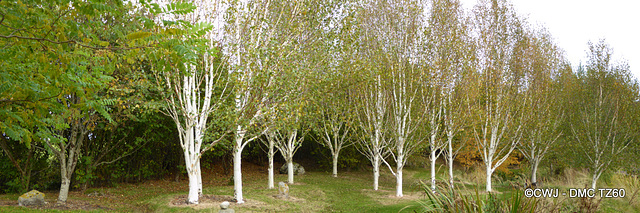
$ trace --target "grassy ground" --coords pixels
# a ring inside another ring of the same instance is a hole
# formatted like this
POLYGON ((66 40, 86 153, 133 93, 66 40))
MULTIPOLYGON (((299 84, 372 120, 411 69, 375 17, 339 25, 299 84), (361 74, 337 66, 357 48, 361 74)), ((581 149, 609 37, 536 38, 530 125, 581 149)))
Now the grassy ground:
MULTIPOLYGON (((430 177, 429 170, 422 168, 409 168, 405 170, 404 198, 395 198, 395 178, 385 170, 380 179, 380 190, 372 191, 372 175, 370 171, 349 172, 340 172, 338 179, 325 172, 311 172, 295 177, 296 184, 290 185, 290 199, 276 199, 277 189, 266 189, 266 173, 263 168, 249 164, 244 164, 247 171, 243 171, 245 204, 238 205, 234 203, 230 206, 237 212, 415 212, 422 212, 425 208, 419 203, 425 199, 425 194, 419 182, 430 177)), ((0 194, 0 212, 39 212, 43 210, 50 212, 180 212, 218 212, 219 203, 225 200, 230 201, 233 197, 233 189, 229 176, 215 173, 216 168, 204 173, 204 197, 200 199, 200 204, 187 206, 183 204, 187 193, 187 181, 162 180, 148 181, 138 184, 120 184, 114 187, 100 188, 93 188, 84 192, 72 191, 67 206, 55 206, 57 191, 45 192, 48 205, 39 209, 32 209, 17 206, 18 194, 0 194)), ((640 212, 638 188, 640 183, 637 178, 626 178, 615 175, 602 182, 602 187, 626 188, 627 197, 619 199, 602 199, 598 212, 640 212)), ((483 174, 476 170, 456 169, 455 175, 461 178, 456 181, 463 189, 462 193, 474 194, 477 188, 481 193, 485 186, 478 180, 483 178, 483 174)), ((565 189, 578 188, 588 180, 588 173, 579 171, 569 171, 564 176, 548 181, 544 187, 565 189)), ((501 197, 509 198, 514 191, 512 183, 495 178, 494 188, 501 197)), ((562 212, 572 212, 577 210, 576 199, 544 199, 541 204, 563 203, 569 207, 558 208, 562 212)), ((437 177, 444 179, 447 175, 444 167, 438 167, 437 177)), ((276 174, 276 182, 287 180, 285 175, 276 174)))
MULTIPOLYGON (((325 172, 308 172, 303 175, 295 177, 296 184, 290 185, 290 199, 281 199, 275 197, 278 193, 276 184, 276 189, 266 189, 266 173, 260 173, 261 169, 249 168, 243 172, 245 204, 238 205, 234 203, 230 206, 237 212, 412 212, 421 208, 417 201, 423 198, 424 193, 417 183, 417 177, 422 173, 410 169, 405 172, 404 198, 395 198, 395 179, 391 174, 383 172, 380 181, 380 190, 372 191, 372 175, 370 171, 348 172, 339 173, 339 177, 335 178, 325 172)), ((172 180, 147 181, 139 184, 120 184, 114 187, 89 189, 85 192, 71 191, 69 196, 68 206, 56 206, 57 191, 45 191, 46 200, 49 204, 45 207, 47 212, 113 212, 217 212, 219 208, 219 203, 233 198, 233 186, 229 184, 230 177, 222 175, 205 175, 204 193, 207 197, 201 198, 199 206, 187 206, 180 203, 187 195, 187 181, 183 180, 178 183, 172 180)), ((17 199, 20 194, 0 194, 0 212, 39 212, 44 209, 31 209, 17 206, 17 199)), ((276 183, 281 181, 286 182, 286 175, 276 174, 275 178, 276 183)))

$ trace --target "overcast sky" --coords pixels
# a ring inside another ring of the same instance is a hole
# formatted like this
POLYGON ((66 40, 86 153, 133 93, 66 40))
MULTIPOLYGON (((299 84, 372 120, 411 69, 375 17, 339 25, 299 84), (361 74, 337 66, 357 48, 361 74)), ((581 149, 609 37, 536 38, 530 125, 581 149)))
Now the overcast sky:
MULTIPOLYGON (((586 61, 587 41, 596 42, 603 37, 613 49, 613 60, 625 60, 629 63, 631 71, 637 79, 640 79, 640 1, 634 0, 519 0, 510 0, 520 15, 527 17, 530 23, 543 25, 549 30, 558 45, 565 50, 567 57, 574 67, 580 63, 586 61)), ((469 10, 476 4, 476 0, 461 0, 464 7, 469 10)))

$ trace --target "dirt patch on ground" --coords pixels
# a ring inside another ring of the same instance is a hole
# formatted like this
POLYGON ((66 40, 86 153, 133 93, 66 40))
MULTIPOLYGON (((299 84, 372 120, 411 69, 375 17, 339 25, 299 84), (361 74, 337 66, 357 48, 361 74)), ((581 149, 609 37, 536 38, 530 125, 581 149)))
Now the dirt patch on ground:
MULTIPOLYGON (((46 204, 42 205, 30 206, 24 208, 36 209, 41 210, 49 210, 53 209, 58 210, 84 210, 88 211, 93 210, 103 210, 108 211, 112 209, 106 207, 91 203, 90 201, 74 200, 69 200, 64 204, 58 204, 55 199, 51 200, 49 199, 45 199, 46 204)), ((0 202, 0 206, 19 206, 17 201, 12 201, 2 200, 0 202)))
POLYGON ((187 204, 187 195, 179 195, 174 197, 170 200, 168 205, 171 207, 190 207, 194 209, 220 209, 220 203, 227 201, 231 204, 229 208, 233 209, 240 208, 259 208, 269 206, 265 203, 260 201, 255 200, 245 199, 245 203, 241 204, 237 204, 233 196, 225 195, 204 195, 199 198, 199 204, 187 204))
POLYGON ((422 192, 407 192, 403 193, 403 197, 398 197, 395 195, 396 191, 384 190, 377 190, 377 191, 370 189, 362 189, 362 194, 366 195, 372 198, 377 201, 381 204, 386 205, 391 205, 400 203, 404 203, 408 201, 420 200, 425 198, 425 194, 422 192))
POLYGON ((285 197, 278 195, 273 195, 272 197, 276 198, 277 199, 288 201, 297 202, 304 202, 307 201, 303 198, 299 198, 291 196, 285 197))

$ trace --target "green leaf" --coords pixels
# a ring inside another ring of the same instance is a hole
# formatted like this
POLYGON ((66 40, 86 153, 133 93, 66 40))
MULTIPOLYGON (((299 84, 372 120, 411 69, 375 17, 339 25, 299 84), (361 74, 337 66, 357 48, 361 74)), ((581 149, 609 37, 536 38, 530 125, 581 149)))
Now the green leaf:
POLYGON ((153 34, 149 32, 137 31, 139 32, 134 32, 127 35, 126 38, 130 40, 132 40, 143 39, 148 37, 153 34))
POLYGON ((173 14, 184 15, 193 12, 196 8, 196 6, 188 2, 173 2, 168 5, 166 10, 164 12, 166 13, 173 14))

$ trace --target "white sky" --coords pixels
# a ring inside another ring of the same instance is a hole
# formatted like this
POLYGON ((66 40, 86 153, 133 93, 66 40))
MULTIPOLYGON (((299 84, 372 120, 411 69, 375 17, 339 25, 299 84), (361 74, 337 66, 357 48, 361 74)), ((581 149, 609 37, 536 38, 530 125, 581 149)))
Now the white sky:
MULTIPOLYGON (((635 75, 636 79, 640 79, 640 1, 633 0, 510 0, 520 15, 527 17, 530 23, 543 25, 549 30, 558 45, 566 51, 566 56, 575 68, 581 61, 586 62, 587 41, 598 42, 602 37, 613 49, 613 60, 626 60, 630 66, 631 72, 635 75)), ((467 11, 476 4, 476 0, 460 0, 467 11)))

